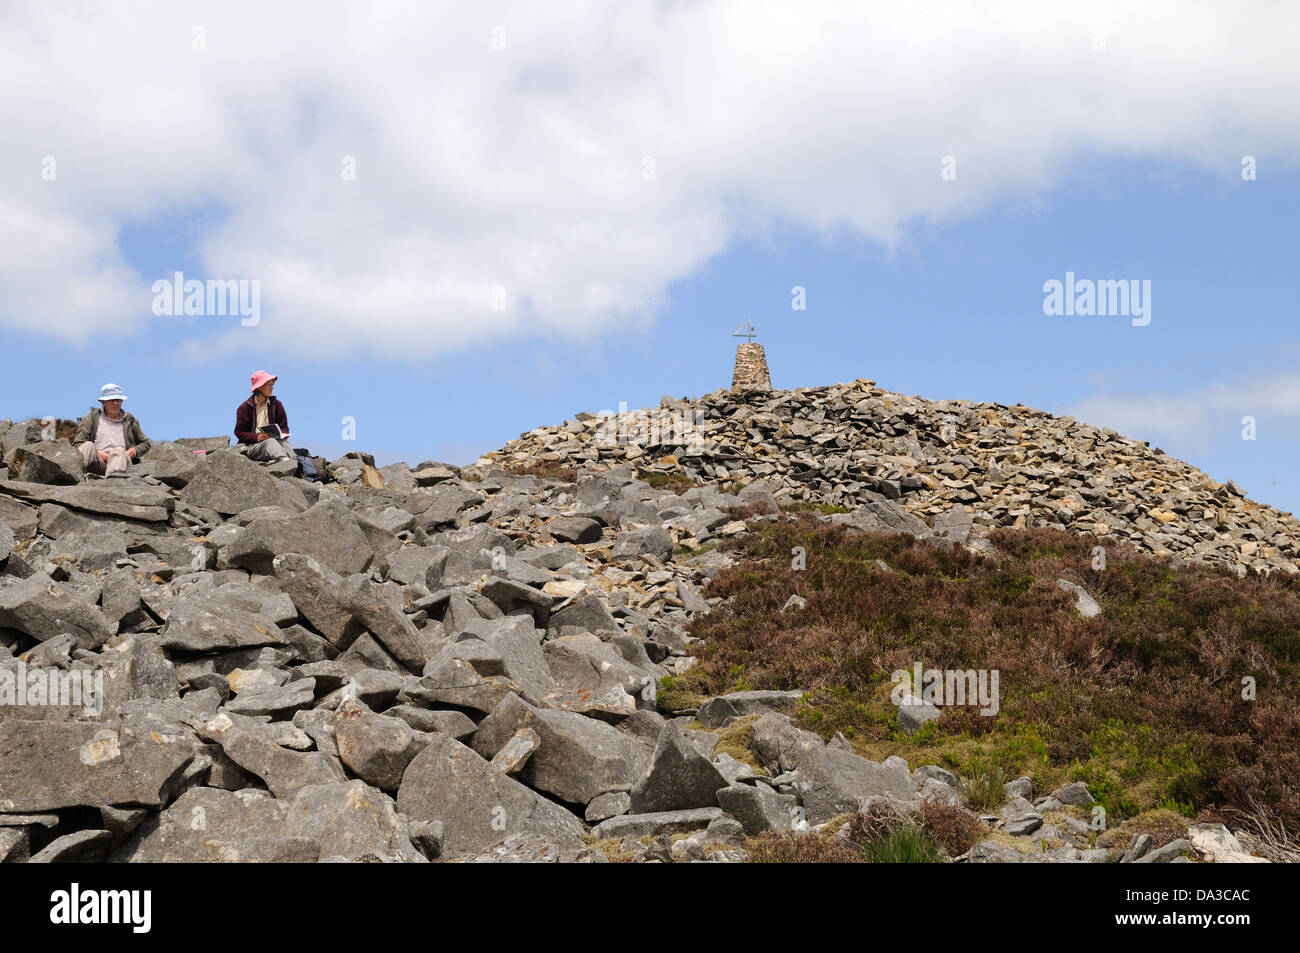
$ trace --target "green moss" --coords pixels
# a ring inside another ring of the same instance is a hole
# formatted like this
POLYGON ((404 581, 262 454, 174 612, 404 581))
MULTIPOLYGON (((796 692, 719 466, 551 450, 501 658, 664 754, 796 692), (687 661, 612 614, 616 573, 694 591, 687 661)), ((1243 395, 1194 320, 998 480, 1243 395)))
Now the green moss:
POLYGON ((660 680, 659 688, 656 695, 656 702, 659 709, 665 711, 678 711, 698 708, 709 696, 700 693, 676 687, 676 679, 672 676, 666 676, 660 680))

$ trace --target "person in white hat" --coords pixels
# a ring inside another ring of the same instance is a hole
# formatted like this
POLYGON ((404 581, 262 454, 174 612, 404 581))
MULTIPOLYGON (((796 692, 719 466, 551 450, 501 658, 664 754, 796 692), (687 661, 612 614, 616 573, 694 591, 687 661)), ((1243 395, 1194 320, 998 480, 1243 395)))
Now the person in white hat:
POLYGON ((107 383, 101 389, 99 399, 102 408, 93 408, 83 419, 73 440, 80 452, 87 472, 103 475, 125 471, 145 454, 151 445, 135 418, 122 410, 122 402, 128 398, 117 384, 107 383))

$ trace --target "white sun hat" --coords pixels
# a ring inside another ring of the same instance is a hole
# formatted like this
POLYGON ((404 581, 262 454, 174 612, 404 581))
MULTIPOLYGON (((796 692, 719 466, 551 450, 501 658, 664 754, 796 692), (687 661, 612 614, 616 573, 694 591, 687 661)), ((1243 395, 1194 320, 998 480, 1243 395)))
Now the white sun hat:
POLYGON ((123 392, 121 387, 113 383, 107 383, 101 389, 98 399, 100 402, 112 400, 124 400, 129 399, 123 392))

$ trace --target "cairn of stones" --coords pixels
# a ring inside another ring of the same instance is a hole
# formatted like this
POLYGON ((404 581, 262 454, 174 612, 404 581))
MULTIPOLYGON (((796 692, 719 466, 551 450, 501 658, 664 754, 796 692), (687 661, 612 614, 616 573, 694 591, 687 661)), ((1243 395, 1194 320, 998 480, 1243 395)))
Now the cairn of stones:
POLYGON ((531 430, 483 460, 499 466, 539 461, 597 469, 620 466, 675 473, 713 484, 762 482, 779 502, 829 504, 850 510, 839 518, 871 528, 897 525, 902 517, 932 528, 937 519, 971 523, 979 533, 997 527, 1053 527, 1131 543, 1143 552, 1228 567, 1242 574, 1247 569, 1297 571, 1300 524, 1293 516, 1249 499, 1233 481, 1221 482, 1145 443, 1065 416, 1058 417, 1029 407, 960 400, 930 400, 886 391, 868 379, 830 386, 780 391, 747 386, 767 369, 757 344, 740 344, 735 386, 692 400, 664 398, 659 406, 626 414, 632 424, 615 427, 604 417, 583 413, 565 424, 531 430), (663 439, 674 430, 658 421, 693 421, 683 438, 663 439), (758 348, 757 358, 741 360, 748 348, 758 348))

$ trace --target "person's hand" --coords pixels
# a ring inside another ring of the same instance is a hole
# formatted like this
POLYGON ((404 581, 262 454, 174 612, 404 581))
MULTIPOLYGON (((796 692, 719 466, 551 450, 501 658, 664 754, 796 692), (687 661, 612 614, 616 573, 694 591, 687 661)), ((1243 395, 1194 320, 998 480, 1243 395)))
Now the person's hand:
POLYGON ((126 454, 129 458, 134 459, 136 458, 136 449, 133 447, 126 449, 126 454))
POLYGON ((268 434, 260 432, 256 434, 256 441, 260 443, 261 442, 269 438, 268 434))
POLYGON ((98 450, 97 454, 101 461, 106 464, 108 462, 109 456, 107 452, 102 450, 98 450))

